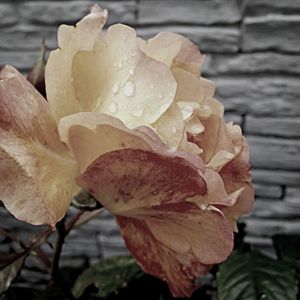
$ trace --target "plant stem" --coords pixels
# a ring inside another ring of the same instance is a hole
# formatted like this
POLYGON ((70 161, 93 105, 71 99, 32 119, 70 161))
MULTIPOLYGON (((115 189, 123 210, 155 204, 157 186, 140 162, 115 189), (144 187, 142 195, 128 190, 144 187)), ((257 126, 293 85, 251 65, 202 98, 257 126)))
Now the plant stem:
POLYGON ((59 262, 61 255, 64 242, 67 235, 71 229, 68 232, 65 227, 65 223, 66 217, 64 217, 61 221, 57 223, 56 227, 57 231, 56 232, 57 236, 53 259, 52 262, 51 274, 52 280, 52 284, 58 286, 66 297, 70 300, 75 300, 74 296, 73 296, 68 287, 65 283, 65 281, 60 272, 59 267, 59 262))
POLYGON ((59 222, 58 222, 56 226, 57 232, 57 236, 53 259, 52 264, 51 275, 54 282, 58 281, 56 279, 58 275, 59 271, 59 262, 62 250, 66 235, 65 228, 65 218, 64 218, 59 222))

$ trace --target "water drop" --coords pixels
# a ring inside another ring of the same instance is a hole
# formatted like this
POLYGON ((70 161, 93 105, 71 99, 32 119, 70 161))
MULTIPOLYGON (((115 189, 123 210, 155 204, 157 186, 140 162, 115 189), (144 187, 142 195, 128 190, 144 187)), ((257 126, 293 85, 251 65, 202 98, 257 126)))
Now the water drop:
POLYGON ((191 132, 194 134, 200 134, 203 130, 203 126, 200 125, 202 124, 194 124, 196 125, 191 126, 191 132))
POLYGON ((116 94, 118 92, 119 88, 119 84, 118 83, 114 83, 112 90, 113 94, 116 94))
POLYGON ((136 117, 141 117, 144 111, 143 107, 139 105, 135 107, 132 111, 132 115, 136 117))
POLYGON ((172 126, 171 131, 174 135, 177 131, 177 130, 176 126, 172 126))
POLYGON ((199 111, 199 116, 202 118, 206 118, 210 117, 211 114, 211 110, 209 106, 207 105, 203 105, 199 111))
POLYGON ((189 105, 185 107, 181 110, 181 111, 183 119, 183 120, 187 120, 193 113, 193 107, 189 105))
POLYGON ((117 103, 113 102, 112 102, 109 107, 109 111, 114 114, 115 113, 117 112, 118 108, 117 103))
POLYGON ((121 69, 123 66, 122 62, 121 61, 118 63, 118 67, 121 69))
POLYGON ((134 73, 134 68, 130 68, 128 72, 129 72, 130 75, 133 75, 134 73))
POLYGON ((134 92, 135 87, 133 82, 129 81, 125 84, 123 91, 124 91, 124 95, 128 97, 132 96, 134 92))
POLYGON ((162 99, 163 98, 163 94, 161 93, 159 93, 159 98, 162 99))

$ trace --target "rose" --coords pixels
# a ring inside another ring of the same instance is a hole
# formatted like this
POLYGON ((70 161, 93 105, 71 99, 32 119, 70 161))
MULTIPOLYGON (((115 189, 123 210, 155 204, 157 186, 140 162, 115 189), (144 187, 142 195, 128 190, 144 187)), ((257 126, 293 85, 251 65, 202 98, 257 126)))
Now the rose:
POLYGON ((189 296, 195 288, 191 281, 206 273, 212 265, 226 259, 232 250, 235 221, 241 214, 250 211, 253 197, 247 147, 238 125, 226 124, 223 119, 223 106, 213 98, 214 84, 200 76, 200 69, 203 58, 196 46, 182 36, 170 33, 162 33, 148 41, 139 40, 132 28, 119 24, 109 27, 106 33, 100 33, 107 17, 106 11, 94 5, 90 14, 80 21, 76 27, 62 25, 58 31, 59 48, 51 53, 46 68, 47 103, 37 91, 12 67, 4 67, 0 73, 0 197, 7 208, 18 218, 33 224, 48 224, 53 225, 64 216, 74 194, 82 187, 98 199, 105 208, 115 215, 128 248, 145 271, 167 281, 174 296, 189 296))

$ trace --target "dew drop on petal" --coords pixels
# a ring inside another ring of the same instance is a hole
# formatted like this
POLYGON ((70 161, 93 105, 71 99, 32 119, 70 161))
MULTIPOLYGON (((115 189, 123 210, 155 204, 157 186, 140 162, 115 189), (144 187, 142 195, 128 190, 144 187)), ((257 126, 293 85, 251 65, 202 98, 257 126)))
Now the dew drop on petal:
POLYGON ((119 84, 118 83, 114 83, 112 90, 113 94, 116 94, 119 90, 119 84))
POLYGON ((118 63, 118 67, 121 69, 123 66, 122 62, 121 61, 118 63))
POLYGON ((133 95, 134 93, 134 91, 135 87, 133 82, 129 81, 125 84, 123 91, 125 96, 129 97, 133 95))
POLYGON ((183 119, 183 120, 187 120, 193 113, 193 107, 189 105, 187 106, 182 109, 181 110, 182 115, 183 119))
POLYGON ((113 102, 112 102, 109 107, 109 111, 114 114, 115 113, 117 112, 118 108, 117 103, 113 102))
POLYGON ((203 126, 200 124, 196 124, 190 127, 192 128, 190 129, 193 134, 200 134, 203 130, 203 126))
POLYGON ((209 106, 207 105, 203 105, 199 111, 199 116, 202 118, 206 118, 210 117, 211 114, 211 110, 209 106))
POLYGON ((134 68, 130 68, 128 72, 129 72, 130 75, 133 75, 134 73, 134 68))
POLYGON ((144 111, 143 107, 139 105, 137 106, 133 109, 131 113, 132 113, 133 116, 137 117, 141 117, 144 111))
POLYGON ((159 93, 159 98, 162 99, 163 98, 163 94, 161 93, 159 93))

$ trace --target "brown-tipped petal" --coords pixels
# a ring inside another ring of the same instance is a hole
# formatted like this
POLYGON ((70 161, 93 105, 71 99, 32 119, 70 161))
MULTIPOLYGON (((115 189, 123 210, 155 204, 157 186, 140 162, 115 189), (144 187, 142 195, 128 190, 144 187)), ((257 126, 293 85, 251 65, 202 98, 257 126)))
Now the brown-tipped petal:
POLYGON ((213 113, 208 118, 202 119, 200 117, 201 123, 205 128, 202 134, 195 136, 195 142, 204 152, 200 155, 205 163, 209 163, 218 152, 223 150, 231 153, 235 153, 233 144, 223 118, 213 113))
POLYGON ((90 113, 84 112, 64 117, 59 124, 59 132, 61 140, 65 142, 73 153, 75 158, 79 164, 82 172, 84 172, 89 165, 102 154, 112 151, 127 148, 150 149, 151 147, 146 141, 144 135, 135 130, 128 129, 119 119, 100 113, 90 113))
POLYGON ((206 169, 205 173, 202 176, 206 183, 207 189, 207 193, 203 196, 197 196, 187 200, 195 204, 202 209, 207 209, 213 205, 217 207, 229 207, 235 204, 237 197, 241 194, 242 190, 239 190, 239 192, 235 191, 236 193, 232 194, 227 192, 222 178, 217 172, 209 169, 206 169))
POLYGON ((241 215, 249 213, 252 209, 253 204, 254 200, 254 190, 252 184, 252 178, 250 170, 249 156, 248 147, 244 138, 244 144, 242 150, 237 157, 230 162, 221 169, 220 174, 222 176, 225 186, 227 192, 231 193, 241 188, 245 188, 244 189, 234 205, 230 207, 227 207, 222 210, 232 225, 232 227, 237 231, 236 222, 241 215))
POLYGON ((204 180, 200 174, 200 170, 194 165, 185 159, 174 155, 160 154, 149 151, 138 149, 124 149, 106 153, 100 156, 90 165, 84 173, 77 178, 77 183, 99 200, 104 207, 114 214, 123 214, 133 209, 153 206, 163 204, 181 202, 190 197, 206 194, 206 185, 204 180))
POLYGON ((18 71, 8 66, 1 69, 0 76, 0 198, 11 213, 21 220, 34 224, 47 224, 54 226, 57 221, 63 217, 68 208, 72 195, 78 190, 74 179, 78 172, 76 163, 68 156, 66 148, 59 140, 55 121, 50 113, 48 103, 18 71))
POLYGON ((101 202, 104 207, 117 216, 126 245, 146 272, 153 274, 168 282, 174 296, 189 296, 195 288, 191 281, 207 272, 211 264, 217 263, 226 259, 232 250, 233 236, 230 224, 220 210, 211 206, 206 209, 202 209, 187 200, 197 196, 204 197, 207 193, 205 181, 199 169, 181 157, 169 156, 139 149, 124 149, 106 153, 97 158, 87 169, 84 173, 77 178, 77 183, 85 189, 101 202))
POLYGON ((134 256, 145 272, 149 273, 160 278, 168 283, 172 294, 176 297, 189 297, 197 287, 192 283, 210 270, 212 264, 218 263, 226 259, 232 251, 233 241, 233 237, 230 225, 218 210, 209 210, 203 211, 193 204, 185 202, 148 209, 141 209, 131 213, 131 217, 116 216, 127 247, 134 256))
POLYGON ((101 155, 107 152, 122 149, 129 148, 149 150, 171 157, 180 157, 186 160, 192 164, 202 172, 204 172, 204 165, 201 159, 196 155, 181 151, 174 151, 164 144, 156 133, 149 126, 141 126, 134 129, 129 129, 118 119, 111 116, 99 113, 85 113, 79 113, 65 117, 59 122, 59 132, 61 140, 67 144, 69 148, 73 153, 80 166, 82 172, 86 169, 89 164, 101 155))
POLYGON ((167 32, 162 32, 147 41, 141 41, 140 46, 143 51, 149 56, 166 64, 170 67, 179 68, 183 69, 194 74, 198 77, 200 76, 200 68, 204 58, 200 52, 198 47, 193 43, 189 40, 183 36, 175 33, 167 32))
POLYGON ((75 54, 80 51, 92 51, 102 29, 106 21, 108 14, 106 10, 102 10, 98 5, 95 5, 89 14, 76 24, 76 27, 64 25, 60 25, 58 32, 58 40, 59 48, 56 50, 50 53, 45 72, 46 88, 47 97, 52 111, 57 122, 64 116, 81 111, 82 111, 82 104, 77 99, 73 88, 72 65, 75 54))

